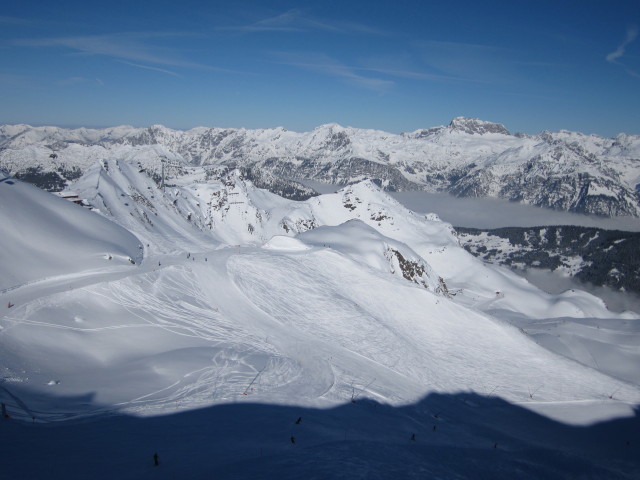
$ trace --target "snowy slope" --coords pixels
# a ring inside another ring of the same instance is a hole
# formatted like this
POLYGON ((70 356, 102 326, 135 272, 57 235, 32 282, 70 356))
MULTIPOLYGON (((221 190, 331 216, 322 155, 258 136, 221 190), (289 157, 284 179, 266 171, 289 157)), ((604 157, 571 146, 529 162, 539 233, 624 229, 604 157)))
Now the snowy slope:
POLYGON ((133 263, 139 263, 143 256, 142 246, 136 237, 128 231, 84 208, 18 180, 11 178, 0 172, 0 224, 2 228, 2 242, 0 246, 0 263, 2 270, 0 281, 0 290, 18 286, 25 283, 56 275, 70 274, 117 265, 129 270, 133 263))
MULTIPOLYGON (((191 225, 188 204, 181 210, 182 198, 168 190, 166 196, 141 164, 113 159, 106 159, 94 164, 83 177, 74 184, 75 191, 92 206, 94 210, 119 223, 124 227, 134 232, 153 253, 158 249, 164 252, 189 250, 212 242, 210 238, 191 225)), ((194 180, 185 168, 185 181, 194 180)))
POLYGON ((483 391, 489 382, 500 389, 500 396, 512 401, 527 401, 527 390, 545 385, 535 396, 541 401, 599 400, 615 390, 617 398, 632 403, 640 401, 640 390, 550 353, 517 330, 411 283, 353 260, 329 248, 314 247, 307 250, 275 249, 249 249, 239 254, 232 248, 206 252, 206 257, 182 258, 119 280, 89 284, 32 301, 20 300, 3 318, 1 337, 5 375, 12 378, 25 403, 48 419, 72 408, 79 414, 105 407, 150 414, 174 407, 177 400, 190 407, 237 400, 244 393, 250 393, 254 401, 323 406, 348 401, 354 384, 365 391, 361 394, 392 405, 413 402, 430 392, 483 391), (53 390, 58 397, 80 397, 91 394, 91 401, 82 405, 39 405, 38 393, 53 390))
MULTIPOLYGON (((632 455, 615 450, 598 451, 596 435, 617 443, 632 431, 634 410, 640 402, 640 386, 628 363, 637 361, 640 318, 631 314, 612 315, 598 299, 582 292, 548 295, 510 273, 481 263, 460 247, 450 225, 433 216, 411 213, 369 181, 299 203, 257 189, 236 171, 216 181, 188 183, 160 190, 142 167, 113 158, 98 164, 74 186, 102 215, 70 204, 59 213, 68 224, 78 216, 99 235, 74 234, 74 249, 100 251, 104 242, 117 240, 125 255, 145 244, 143 261, 126 268, 94 264, 92 255, 79 255, 74 267, 91 275, 72 276, 31 263, 25 275, 34 280, 49 275, 47 282, 35 282, 0 291, 1 304, 13 303, 0 315, 0 397, 14 420, 24 420, 24 427, 11 426, 9 475, 44 478, 45 470, 13 459, 26 459, 30 434, 42 430, 33 448, 52 432, 76 445, 72 450, 53 444, 43 458, 64 458, 57 476, 71 476, 70 464, 92 478, 145 478, 152 475, 204 478, 215 472, 227 478, 249 478, 264 469, 276 478, 312 477, 319 470, 324 477, 391 475, 395 472, 436 473, 445 477, 473 478, 475 465, 490 465, 485 454, 506 445, 512 460, 489 468, 495 478, 508 478, 525 468, 525 479, 593 469, 610 478, 630 478, 640 470, 632 455), (160 445, 163 470, 148 471, 138 464, 142 438, 150 445, 160 445), (562 316, 567 319, 560 335, 566 349, 544 344, 542 321, 562 316), (92 447, 118 456, 120 461, 100 466, 82 454, 92 447), (309 463, 297 467, 289 449, 301 446, 309 463), (475 461, 461 464, 451 459, 462 446, 475 461), (428 455, 411 435, 417 431, 420 442, 435 432, 428 455), (604 432, 587 426, 603 421, 624 423, 604 432), (606 325, 608 335, 590 337, 588 325, 606 325), (597 340, 597 364, 587 355, 591 343, 576 338, 597 340), (44 425, 87 416, 91 422, 44 425), (612 454, 616 465, 603 465, 597 459, 612 454), (143 420, 165 414, 166 423, 143 420), (346 459, 357 459, 360 470, 346 459), (407 441, 416 448, 407 453, 407 441)), ((11 204, 12 215, 23 219, 30 204, 44 223, 50 195, 24 185, 22 201, 11 204)), ((50 264, 26 238, 2 264, 11 271, 19 269, 19 260, 35 252, 40 262, 50 264)), ((192 170, 192 179, 204 178, 200 171, 192 170)))
MULTIPOLYGON (((359 220, 375 230, 379 247, 376 261, 385 264, 382 268, 402 276, 410 270, 422 270, 427 287, 436 292, 440 287, 440 277, 455 296, 455 301, 476 309, 489 312, 501 310, 542 318, 565 316, 606 318, 610 313, 601 300, 582 292, 572 292, 551 296, 540 291, 515 274, 503 269, 493 269, 467 253, 460 245, 452 227, 434 215, 419 215, 407 209, 369 181, 347 187, 334 194, 327 194, 304 201, 290 201, 256 188, 237 171, 232 171, 218 181, 167 188, 164 196, 143 171, 125 163, 116 162, 107 168, 97 168, 75 185, 82 194, 114 220, 131 229, 153 249, 163 253, 182 251, 186 252, 203 250, 208 242, 218 246, 261 246, 275 236, 284 235, 291 236, 324 226, 338 226, 350 220, 359 220), (407 261, 404 272, 400 265, 400 256, 407 261), (119 185, 119 190, 113 194, 112 184, 119 185), (98 173, 103 180, 95 180, 98 173)), ((349 254, 354 258, 354 251, 363 247, 364 236, 352 232, 344 236, 355 235, 348 243, 353 246, 349 254)), ((192 178, 202 178, 195 169, 192 178)), ((332 242, 326 239, 322 244, 329 247, 332 242)), ((371 266, 373 261, 360 259, 371 266)))

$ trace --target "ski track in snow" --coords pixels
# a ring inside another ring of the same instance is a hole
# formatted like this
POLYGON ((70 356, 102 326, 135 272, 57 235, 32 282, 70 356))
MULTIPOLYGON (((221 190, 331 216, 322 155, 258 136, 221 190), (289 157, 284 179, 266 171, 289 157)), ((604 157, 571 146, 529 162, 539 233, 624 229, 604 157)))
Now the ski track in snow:
MULTIPOLYGON (((163 266, 143 269, 133 272, 94 272, 89 276, 74 275, 25 285, 15 291, 12 296, 18 304, 4 319, 6 323, 0 335, 9 335, 12 329, 34 327, 90 334, 119 330, 160 329, 174 335, 200 339, 212 346, 220 346, 210 360, 209 365, 184 373, 178 381, 130 400, 114 404, 120 410, 143 412, 170 409, 179 403, 181 407, 236 400, 249 394, 255 396, 256 392, 285 386, 285 393, 274 393, 275 397, 291 402, 298 398, 320 397, 331 389, 334 382, 331 366, 306 352, 306 347, 289 348, 295 359, 284 357, 271 345, 225 317, 223 311, 228 308, 232 313, 242 302, 239 292, 225 279, 215 281, 219 290, 206 292, 190 272, 195 266, 182 255, 172 263, 168 256, 163 256, 163 266), (109 326, 69 325, 29 319, 41 308, 46 310, 54 299, 68 295, 101 300, 122 310, 129 321, 109 326), (247 385, 258 375, 251 391, 247 391, 247 385)), ((211 262, 206 266, 223 263, 232 252, 228 251, 210 252, 211 262)), ((242 314, 249 318, 265 317, 261 311, 250 309, 242 314)), ((39 411, 38 419, 48 418, 43 412, 39 411)), ((272 327, 265 336, 275 337, 272 327)), ((155 259, 148 259, 147 265, 154 265, 155 259)), ((59 413, 51 412, 51 418, 57 418, 59 413)), ((301 344, 307 340, 300 338, 296 341, 301 344)), ((286 336, 287 332, 281 331, 280 336, 286 336)))

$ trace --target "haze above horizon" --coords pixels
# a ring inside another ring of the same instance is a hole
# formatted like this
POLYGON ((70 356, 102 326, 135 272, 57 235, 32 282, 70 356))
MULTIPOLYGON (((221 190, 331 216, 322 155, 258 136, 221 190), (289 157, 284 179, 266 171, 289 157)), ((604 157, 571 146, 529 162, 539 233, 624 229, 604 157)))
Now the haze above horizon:
POLYGON ((402 0, 394 2, 277 1, 263 2, 141 2, 63 0, 55 3, 39 1, 6 4, 0 17, 0 74, 1 124, 16 124, 103 127, 127 124, 144 127, 158 123, 177 130, 201 126, 267 128, 279 126, 302 132, 327 123, 399 133, 448 123, 453 117, 464 116, 502 123, 512 132, 538 133, 543 130, 570 130, 609 136, 619 133, 640 134, 640 4, 634 1, 592 2, 567 1, 477 2, 462 0, 454 4, 402 0))

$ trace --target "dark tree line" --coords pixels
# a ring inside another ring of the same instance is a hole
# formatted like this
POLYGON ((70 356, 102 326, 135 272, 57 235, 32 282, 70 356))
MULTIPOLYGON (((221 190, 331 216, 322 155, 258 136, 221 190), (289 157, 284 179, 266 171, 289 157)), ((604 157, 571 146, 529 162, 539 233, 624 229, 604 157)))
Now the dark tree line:
POLYGON ((456 227, 464 248, 471 253, 488 261, 505 265, 523 264, 527 267, 542 268, 552 270, 568 265, 566 261, 568 257, 581 257, 584 263, 574 275, 579 280, 601 286, 608 286, 615 289, 640 293, 640 232, 629 232, 577 226, 547 226, 545 227, 509 227, 485 230, 465 227, 456 227), (489 248, 477 237, 483 232, 490 236, 499 237, 508 241, 514 252, 505 252, 489 248))

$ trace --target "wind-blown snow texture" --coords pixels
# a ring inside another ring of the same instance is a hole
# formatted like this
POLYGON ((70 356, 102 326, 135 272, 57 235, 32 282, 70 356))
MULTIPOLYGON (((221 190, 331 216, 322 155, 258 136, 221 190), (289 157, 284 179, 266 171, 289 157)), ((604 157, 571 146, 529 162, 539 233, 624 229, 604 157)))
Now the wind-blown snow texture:
POLYGON ((114 157, 95 163, 72 187, 94 207, 92 212, 7 177, 0 184, 0 225, 24 232, 0 238, 3 277, 0 324, 0 397, 12 419, 0 422, 10 439, 0 478, 90 477, 95 478, 266 478, 441 477, 477 478, 479 470, 494 478, 557 478, 590 475, 600 478, 632 478, 640 472, 638 431, 640 318, 633 313, 611 314, 600 300, 579 290, 549 296, 509 271, 484 264, 461 248, 451 226, 433 215, 418 215, 404 208, 370 180, 303 201, 287 200, 255 187, 237 170, 213 180, 203 167, 185 167, 182 175, 163 191, 143 166, 114 157), (152 466, 154 450, 160 454, 160 466, 152 466))
POLYGON ((388 190, 409 190, 446 191, 461 196, 502 198, 555 209, 609 216, 640 216, 640 136, 621 134, 611 139, 565 131, 535 135, 511 134, 500 124, 459 117, 445 127, 437 127, 398 135, 380 131, 359 129, 332 124, 324 125, 305 133, 290 132, 282 128, 259 130, 210 128, 201 127, 179 132, 157 125, 145 129, 123 126, 100 130, 12 125, 0 127, 0 167, 15 175, 53 190, 62 188, 98 159, 115 158, 138 161, 160 175, 160 159, 164 157, 171 166, 171 176, 180 175, 182 169, 176 165, 244 167, 250 169, 262 185, 277 193, 288 192, 297 199, 310 194, 300 187, 282 181, 290 178, 309 179, 344 185, 371 178, 388 190))

